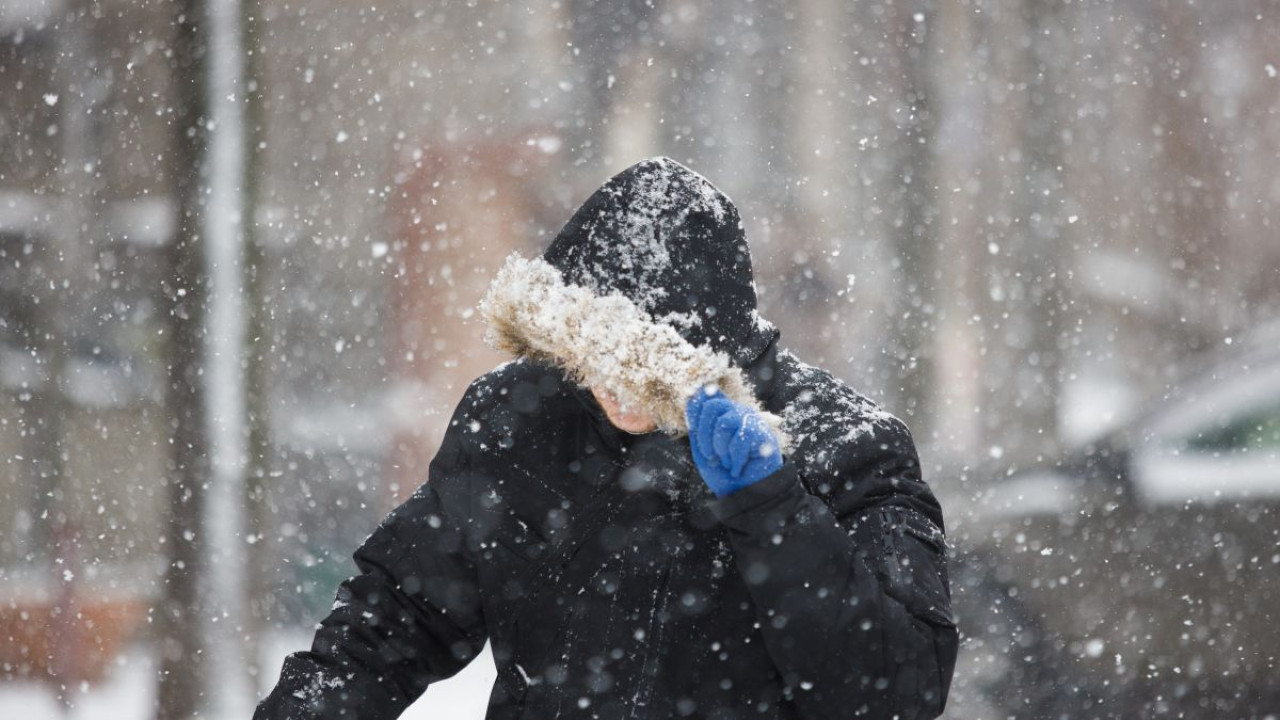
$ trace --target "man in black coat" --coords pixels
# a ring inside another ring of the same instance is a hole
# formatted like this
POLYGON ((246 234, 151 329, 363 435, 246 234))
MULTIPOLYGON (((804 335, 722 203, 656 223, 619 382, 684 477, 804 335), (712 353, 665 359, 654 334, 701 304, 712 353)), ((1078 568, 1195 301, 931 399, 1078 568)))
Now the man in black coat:
POLYGON ((950 607, 941 510, 924 482, 908 428, 839 381, 777 346, 777 330, 757 314, 750 258, 736 207, 708 181, 672 160, 661 158, 640 163, 611 179, 578 210, 540 259, 509 258, 482 305, 493 343, 518 357, 473 382, 456 411, 424 485, 386 519, 354 556, 361 573, 344 583, 310 650, 287 658, 277 687, 259 706, 256 719, 397 718, 430 684, 456 674, 490 641, 498 670, 487 717, 512 718, 933 718, 942 713, 955 661, 957 634, 950 607))

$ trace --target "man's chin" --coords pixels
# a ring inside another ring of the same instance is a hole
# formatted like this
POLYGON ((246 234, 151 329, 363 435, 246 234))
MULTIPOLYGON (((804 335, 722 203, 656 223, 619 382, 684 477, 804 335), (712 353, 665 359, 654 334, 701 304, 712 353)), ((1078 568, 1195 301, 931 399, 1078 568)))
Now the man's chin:
POLYGON ((615 421, 611 417, 611 420, 617 429, 627 433, 638 435, 651 433, 657 429, 657 425, 650 420, 629 420, 625 418, 621 418, 615 421))

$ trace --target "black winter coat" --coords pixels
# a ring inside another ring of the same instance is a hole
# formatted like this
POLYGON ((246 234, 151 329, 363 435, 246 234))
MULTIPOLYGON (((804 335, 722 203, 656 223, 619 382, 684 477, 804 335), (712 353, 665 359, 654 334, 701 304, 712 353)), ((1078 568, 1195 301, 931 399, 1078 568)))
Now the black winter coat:
POLYGON ((666 718, 764 719, 933 718, 942 712, 955 660, 958 639, 950 608, 941 510, 922 478, 907 427, 840 382, 777 348, 777 330, 758 317, 749 249, 736 207, 706 179, 667 158, 642 162, 612 178, 583 204, 547 249, 543 259, 566 283, 601 300, 599 312, 616 313, 618 295, 662 327, 650 338, 674 328, 696 353, 720 353, 746 374, 738 388, 781 417, 792 444, 780 471, 723 499, 710 495, 692 462, 688 439, 656 433, 637 437, 616 432, 590 394, 567 377, 588 377, 594 368, 556 362, 655 363, 643 386, 662 401, 682 403, 690 390, 661 386, 669 365, 616 326, 612 314, 573 326, 559 310, 582 300, 567 285, 554 297, 518 294, 508 313, 534 312, 528 325, 505 316, 504 333, 518 354, 539 356, 505 365, 474 382, 455 412, 426 484, 390 515, 354 555, 360 574, 344 583, 310 650, 287 658, 277 688, 259 705, 256 720, 377 719, 397 717, 429 684, 457 673, 490 640, 499 671, 488 709, 491 720, 666 718), (539 328, 566 346, 534 342, 525 328, 539 328))
POLYGON ((258 709, 255 719, 395 718, 433 682, 454 675, 490 640, 499 671, 488 718, 933 718, 942 712, 958 645, 950 607, 940 509, 921 478, 916 453, 905 426, 829 375, 771 347, 748 371, 766 408, 784 415, 795 446, 780 472, 721 500, 706 492, 692 464, 687 439, 619 434, 587 393, 567 382, 559 371, 527 362, 510 363, 475 381, 454 416, 427 483, 389 517, 354 556, 361 573, 344 584, 310 651, 288 657, 278 686, 258 709))

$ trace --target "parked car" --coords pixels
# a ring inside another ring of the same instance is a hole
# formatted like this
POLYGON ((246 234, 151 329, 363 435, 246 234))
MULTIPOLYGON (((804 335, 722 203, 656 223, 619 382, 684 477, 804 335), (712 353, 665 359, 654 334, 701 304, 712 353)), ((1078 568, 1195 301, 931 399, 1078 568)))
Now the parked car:
POLYGON ((1276 717, 1280 709, 1280 342, 1260 342, 1183 380, 1131 422, 1046 467, 1017 473, 983 491, 959 536, 953 583, 961 628, 966 636, 957 683, 964 693, 977 694, 1003 718, 1117 718, 1150 717, 1221 718, 1276 717))

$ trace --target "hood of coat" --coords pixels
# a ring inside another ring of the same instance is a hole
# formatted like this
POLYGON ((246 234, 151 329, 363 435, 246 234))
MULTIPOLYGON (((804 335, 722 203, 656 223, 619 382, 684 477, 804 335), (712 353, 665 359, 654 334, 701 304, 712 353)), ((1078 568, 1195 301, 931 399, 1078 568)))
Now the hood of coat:
POLYGON ((567 283, 584 287, 600 295, 621 294, 657 321, 671 325, 695 346, 707 345, 736 359, 749 345, 755 331, 757 302, 750 255, 739 213, 732 201, 704 177, 669 158, 655 158, 638 163, 614 176, 584 202, 544 252, 543 259, 557 269, 567 283))
POLYGON ((510 354, 557 366, 580 384, 611 390, 624 404, 635 404, 649 412, 663 431, 685 433, 684 405, 691 394, 712 383, 736 401, 760 408, 740 369, 758 357, 777 337, 777 329, 758 315, 750 255, 738 212, 729 198, 703 177, 669 158, 655 158, 636 164, 607 181, 574 214, 540 258, 527 259, 513 254, 495 278, 481 304, 491 345, 510 354))

